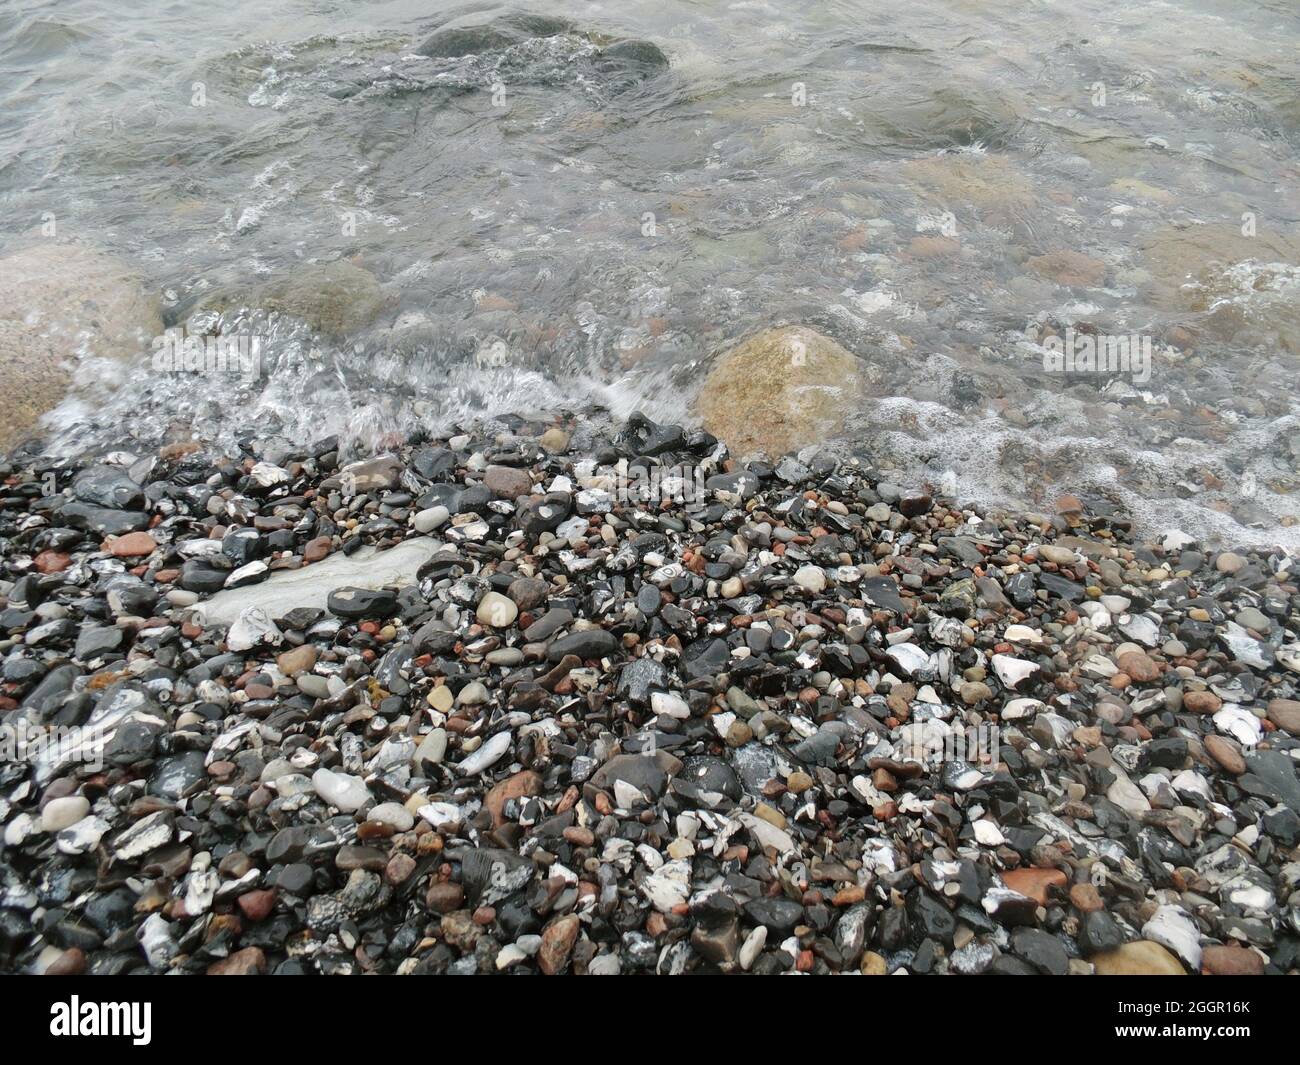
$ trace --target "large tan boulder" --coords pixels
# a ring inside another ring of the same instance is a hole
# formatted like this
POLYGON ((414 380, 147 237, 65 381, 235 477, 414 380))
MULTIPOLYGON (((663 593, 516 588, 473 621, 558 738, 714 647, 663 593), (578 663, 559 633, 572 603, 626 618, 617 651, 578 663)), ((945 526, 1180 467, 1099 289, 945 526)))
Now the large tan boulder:
POLYGON ((839 431, 845 418, 858 401, 863 374, 859 360, 834 340, 806 326, 789 326, 766 329, 724 352, 718 359, 695 400, 695 412, 707 430, 726 442, 736 456, 762 451, 773 457, 822 441, 839 431))
POLYGON ((27 435, 41 415, 56 405, 72 382, 77 361, 84 357, 129 357, 144 351, 163 329, 158 297, 147 293, 139 277, 113 256, 87 247, 43 242, 0 258, 0 394, 5 397, 6 415, 0 422, 0 447, 7 448, 27 435))

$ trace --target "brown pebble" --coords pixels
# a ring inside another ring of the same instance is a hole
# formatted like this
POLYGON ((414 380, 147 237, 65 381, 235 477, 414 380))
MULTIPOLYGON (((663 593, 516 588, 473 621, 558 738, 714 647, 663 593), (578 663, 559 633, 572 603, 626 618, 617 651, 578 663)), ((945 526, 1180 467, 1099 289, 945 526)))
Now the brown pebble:
POLYGON ((445 914, 455 911, 460 907, 464 899, 464 892, 461 885, 454 883, 434 883, 428 888, 425 901, 428 908, 438 913, 445 914))
POLYGON ((503 810, 506 803, 512 799, 541 795, 543 788, 543 780, 540 774, 531 770, 523 770, 492 787, 484 800, 484 805, 491 814, 494 828, 500 828, 505 821, 503 810))
POLYGON ((310 563, 320 561, 330 554, 332 545, 331 538, 323 536, 309 541, 303 548, 303 560, 310 563))
POLYGON ((1102 909, 1104 905, 1103 901, 1096 887, 1090 883, 1079 883, 1071 886, 1069 893, 1071 903, 1082 913, 1096 912, 1102 909))
POLYGON ((1205 737, 1204 746, 1206 751, 1224 770, 1235 775, 1241 775, 1247 768, 1244 758, 1239 748, 1230 739, 1212 734, 1205 737))
POLYGON ((582 847, 591 847, 595 841, 595 835, 590 829, 580 826, 568 826, 563 831, 563 838, 572 845, 582 847))
POLYGON ((545 975, 557 975, 567 966, 580 930, 580 921, 576 915, 570 914, 552 921, 542 933, 542 942, 538 952, 539 967, 545 975))
POLYGON ((1146 683, 1156 680, 1161 674, 1160 666, 1144 653, 1137 651, 1128 651, 1118 656, 1116 663, 1120 670, 1136 683, 1146 683))
POLYGON ((110 538, 104 542, 103 548, 116 557, 123 558, 146 556, 152 553, 157 548, 158 544, 148 532, 141 531, 110 538))
POLYGON ((45 975, 54 976, 80 975, 85 972, 87 965, 87 959, 85 953, 79 948, 73 947, 66 950, 45 969, 45 975))
POLYGON ((276 893, 274 889, 258 889, 239 896, 237 903, 240 910, 248 920, 255 923, 264 920, 270 913, 275 903, 276 893))
POLYGON ((384 875, 387 882, 394 886, 404 883, 413 873, 417 865, 416 860, 404 852, 397 852, 390 857, 386 866, 384 875))
POLYGON ((233 953, 228 957, 209 965, 206 971, 207 975, 260 975, 266 971, 266 956, 260 947, 248 947, 233 953))
POLYGON ((1232 945, 1212 945, 1204 948, 1202 954, 1202 972, 1209 975, 1236 976, 1264 976, 1264 961, 1254 950, 1232 945))
POLYGON ((1049 889, 1055 887, 1064 888, 1067 882, 1066 874, 1058 869, 1046 869, 1029 867, 1002 872, 1002 878, 1007 887, 1020 894, 1033 899, 1041 906, 1047 906, 1049 889))
POLYGON ((1300 736, 1300 701, 1281 698, 1274 698, 1267 705, 1267 712, 1268 720, 1284 731, 1293 735, 1300 736))
POLYGON ((64 553, 48 550, 41 552, 35 556, 33 563, 38 572, 45 574, 49 574, 61 572, 67 568, 71 562, 70 556, 64 553))
POLYGON ((1183 693, 1182 700, 1183 708, 1192 713, 1209 714, 1215 713, 1222 707, 1222 700, 1211 691, 1189 691, 1183 693))

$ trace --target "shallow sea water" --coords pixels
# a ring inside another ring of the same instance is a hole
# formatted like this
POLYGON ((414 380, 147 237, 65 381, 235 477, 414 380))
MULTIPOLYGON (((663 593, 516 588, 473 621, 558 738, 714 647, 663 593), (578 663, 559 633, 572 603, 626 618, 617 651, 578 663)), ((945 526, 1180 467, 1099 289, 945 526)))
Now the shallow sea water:
POLYGON ((124 447, 182 427, 219 440, 245 431, 304 440, 339 431, 360 451, 418 423, 440 429, 482 414, 597 405, 686 421, 712 356, 769 324, 804 323, 832 336, 866 363, 868 387, 835 446, 863 455, 902 483, 928 482, 969 502, 1043 509, 1067 491, 1123 509, 1149 534, 1175 526, 1208 540, 1300 544, 1300 417, 1295 381, 1300 339, 1300 11, 1289 1, 1208 0, 1116 5, 1105 0, 840 0, 812 5, 701 2, 516 4, 513 9, 569 18, 575 30, 458 58, 423 58, 413 49, 448 20, 488 21, 505 8, 408 2, 205 3, 60 0, 0 10, 0 249, 19 244, 52 212, 63 235, 109 248, 163 291, 170 324, 264 339, 264 376, 155 374, 147 351, 81 368, 81 385, 52 416, 57 448, 124 447), (314 328, 265 304, 266 286, 330 264, 369 278, 380 309, 352 325, 353 294, 338 295, 340 329, 314 328), (1065 329, 1151 339, 1151 377, 1048 371, 1040 341, 1065 329), (642 81, 600 68, 598 45, 616 37, 652 40, 671 60, 668 71, 642 81))

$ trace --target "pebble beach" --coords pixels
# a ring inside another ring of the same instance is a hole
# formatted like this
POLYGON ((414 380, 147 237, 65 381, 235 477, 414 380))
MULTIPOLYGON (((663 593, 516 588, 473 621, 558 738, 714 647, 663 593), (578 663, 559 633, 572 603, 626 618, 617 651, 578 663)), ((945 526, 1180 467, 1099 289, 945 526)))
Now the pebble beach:
MULTIPOLYGON (((1300 199, 1300 20, 1285 0, 830 0, 818 5, 374 0, 369 3, 27 0, 0 15, 0 975, 1300 976, 1300 199)), ((1011 1017, 1019 1041, 1286 1035, 1287 1008, 1210 983, 1037 984, 1013 1001, 985 981, 871 995, 882 1031, 970 1048, 1011 1017)), ((54 1037, 117 1037, 189 1052, 199 1030, 190 982, 27 981, 10 1006, 54 1037)), ((351 1025, 322 1011, 316 989, 214 1001, 274 1020, 299 1054, 315 1039, 374 1038, 373 1017, 491 1032, 504 1012, 496 996, 454 996, 410 982, 378 984, 351 1025)), ((586 1012, 624 1022, 623 984, 586 1012)))
POLYGON ((1295 558, 1283 552, 1206 550, 1173 530, 1158 544, 1133 543, 1125 521, 1063 497, 1052 514, 979 513, 811 449, 771 462, 739 463, 705 430, 585 416, 515 417, 342 465, 332 438, 295 450, 253 439, 236 455, 181 443, 85 465, 15 455, 1 470, 3 726, 28 743, 29 759, 2 767, 4 836, 0 956, 18 972, 349 973, 1284 973, 1299 965, 1300 643, 1295 558))

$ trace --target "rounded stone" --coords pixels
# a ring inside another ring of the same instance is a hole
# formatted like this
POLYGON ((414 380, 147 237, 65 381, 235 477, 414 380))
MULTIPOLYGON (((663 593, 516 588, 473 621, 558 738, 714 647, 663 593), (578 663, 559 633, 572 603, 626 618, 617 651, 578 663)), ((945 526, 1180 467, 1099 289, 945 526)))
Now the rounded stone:
POLYGON ((90 802, 84 796, 68 796, 51 800, 44 806, 41 816, 41 827, 44 832, 55 833, 76 823, 86 816, 90 810, 90 802))
POLYGON ((806 565, 799 568, 794 574, 793 579, 796 585, 808 592, 815 594, 822 592, 826 586, 826 573, 818 566, 806 565))
POLYGON ((510 598, 495 591, 489 591, 483 597, 477 606, 476 617, 480 624, 495 628, 506 628, 513 624, 518 616, 518 607, 510 598))

